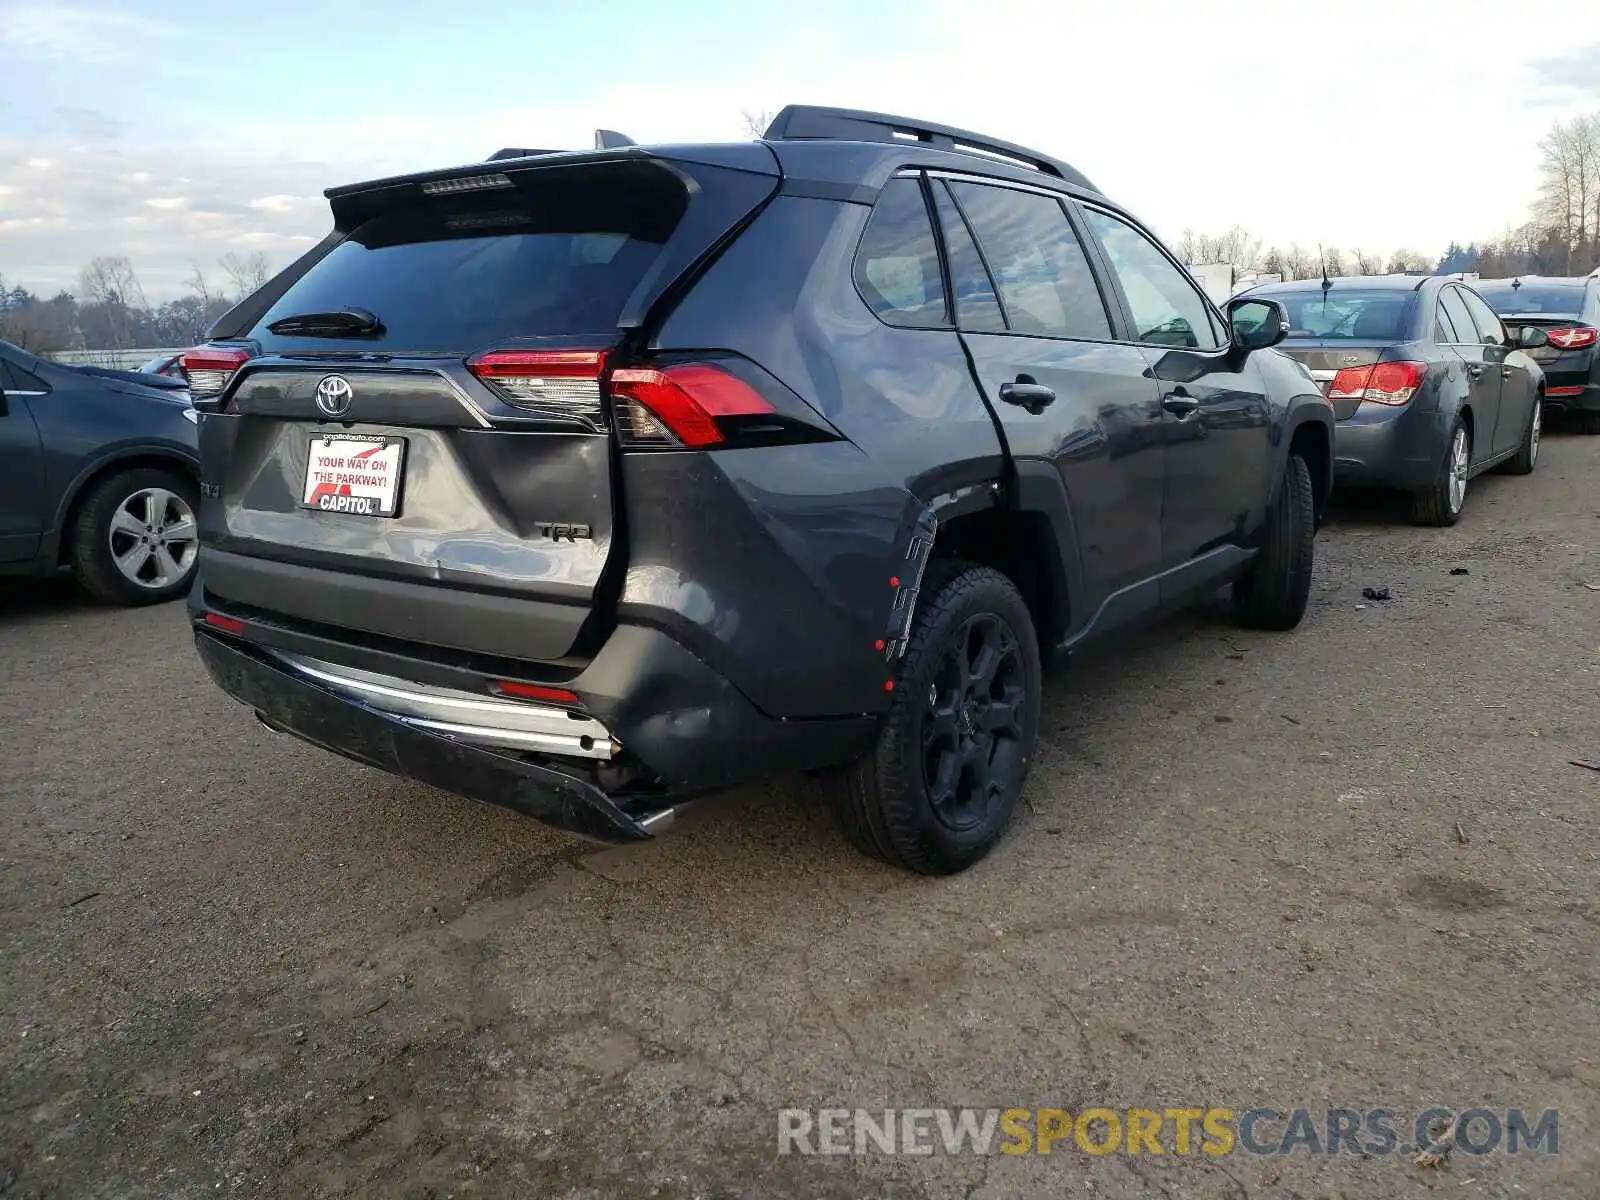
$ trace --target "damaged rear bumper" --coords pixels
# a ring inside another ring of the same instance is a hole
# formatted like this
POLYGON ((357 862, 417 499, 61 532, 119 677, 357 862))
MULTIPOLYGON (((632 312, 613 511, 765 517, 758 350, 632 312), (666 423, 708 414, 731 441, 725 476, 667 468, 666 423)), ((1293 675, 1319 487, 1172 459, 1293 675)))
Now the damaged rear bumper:
POLYGON ((249 645, 196 629, 197 652, 219 687, 257 712, 267 724, 344 757, 466 797, 510 808, 557 828, 600 841, 629 842, 647 839, 670 807, 642 816, 629 815, 597 786, 548 766, 428 730, 324 685, 249 645))

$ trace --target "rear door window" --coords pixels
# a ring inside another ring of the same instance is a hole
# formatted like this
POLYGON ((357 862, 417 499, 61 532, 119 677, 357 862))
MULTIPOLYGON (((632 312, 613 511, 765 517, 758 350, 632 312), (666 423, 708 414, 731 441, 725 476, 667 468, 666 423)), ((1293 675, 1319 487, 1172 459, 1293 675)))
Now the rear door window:
POLYGON ((685 208, 681 186, 669 178, 667 187, 641 176, 593 183, 549 180, 519 188, 421 202, 368 220, 319 260, 272 305, 249 334, 271 351, 325 349, 342 343, 393 352, 465 353, 514 338, 613 333, 626 300, 658 256, 685 208), (267 327, 282 317, 350 308, 368 309, 382 321, 383 333, 374 338, 336 339, 274 336, 267 327))
POLYGON ((1049 196, 989 185, 953 182, 949 186, 972 229, 996 285, 1009 329, 1014 332, 1087 340, 1110 340, 1111 331, 1106 309, 1086 255, 1059 200, 1049 196))
POLYGON ((961 329, 973 332, 1005 333, 1007 328, 990 273, 978 252, 966 222, 956 207, 942 180, 933 189, 945 241, 958 324, 961 329))
POLYGON ((1455 334, 1453 342, 1461 345, 1478 344, 1479 338, 1470 314, 1462 300, 1459 289, 1452 287, 1445 287, 1440 296, 1441 313, 1447 318, 1447 327, 1455 334))
POLYGON ((1503 327, 1498 317, 1488 305, 1475 293, 1462 289, 1455 289, 1459 291, 1476 327, 1478 341, 1485 345, 1496 346, 1503 346, 1507 344, 1507 338, 1503 327))
POLYGON ((896 178, 886 185, 866 227, 855 263, 855 282, 864 299, 881 320, 892 325, 915 328, 948 327, 949 319, 937 249, 921 182, 912 178, 896 178))
POLYGON ((1085 209, 1085 219, 1101 242, 1133 315, 1135 340, 1147 344, 1200 349, 1215 349, 1221 344, 1203 295, 1154 243, 1130 225, 1099 210, 1085 209))

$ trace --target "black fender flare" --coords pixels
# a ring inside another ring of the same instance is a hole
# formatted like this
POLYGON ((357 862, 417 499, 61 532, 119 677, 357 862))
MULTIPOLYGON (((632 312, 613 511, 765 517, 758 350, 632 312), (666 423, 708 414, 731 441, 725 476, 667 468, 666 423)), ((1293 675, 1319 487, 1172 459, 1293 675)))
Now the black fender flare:
POLYGON ((81 468, 61 493, 54 515, 41 540, 39 551, 39 562, 53 564, 59 560, 67 519, 88 483, 119 463, 140 460, 148 463, 159 460, 192 477, 198 487, 200 476, 200 463, 197 456, 170 443, 153 442, 124 445, 102 454, 81 468))
MULTIPOLYGON (((1078 552, 1079 543, 1069 497, 1059 470, 1054 462, 1040 459, 1018 459, 1013 462, 1015 485, 1010 507, 1017 512, 1034 515, 1042 520, 1051 535, 1044 540, 1038 565, 1048 600, 1053 628, 1059 640, 1065 640, 1073 630, 1074 604, 1084 598, 1083 574, 1078 552)), ((1085 619, 1091 614, 1079 613, 1085 619)))
POLYGON ((1319 494, 1315 498, 1315 507, 1319 520, 1326 510, 1332 488, 1334 456, 1335 423, 1331 404, 1321 396, 1298 398, 1289 405, 1279 431, 1279 442, 1268 490, 1268 507, 1276 503, 1287 468, 1290 450, 1301 428, 1308 425, 1320 426, 1324 431, 1327 460, 1324 477, 1320 482, 1319 494))

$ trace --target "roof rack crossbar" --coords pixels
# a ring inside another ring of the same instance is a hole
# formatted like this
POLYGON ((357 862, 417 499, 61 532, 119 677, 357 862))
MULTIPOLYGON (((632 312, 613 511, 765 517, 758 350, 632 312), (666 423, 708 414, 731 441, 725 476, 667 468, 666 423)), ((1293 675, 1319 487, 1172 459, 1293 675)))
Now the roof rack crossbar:
POLYGON ((1091 191, 1099 191, 1081 173, 1067 163, 1034 150, 971 131, 915 119, 851 109, 791 104, 779 112, 763 135, 766 140, 829 139, 883 142, 894 144, 918 143, 938 149, 997 159, 1048 174, 1091 191))

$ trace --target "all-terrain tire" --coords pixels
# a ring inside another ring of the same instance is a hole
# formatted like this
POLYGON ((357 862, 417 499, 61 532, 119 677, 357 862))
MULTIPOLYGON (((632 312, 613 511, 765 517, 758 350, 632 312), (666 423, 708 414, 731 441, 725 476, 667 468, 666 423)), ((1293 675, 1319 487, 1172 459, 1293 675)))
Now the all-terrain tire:
POLYGON ((1027 606, 1011 579, 989 567, 937 562, 929 567, 905 652, 896 665, 892 701, 875 744, 861 759, 831 774, 827 781, 830 804, 845 836, 862 852, 897 866, 927 875, 947 875, 966 869, 989 853, 1010 821, 1033 755, 1039 716, 1041 669, 1036 633, 1027 606), (946 685, 960 678, 955 656, 964 655, 968 663, 984 663, 982 646, 1012 646, 1005 659, 1003 688, 999 673, 985 689, 992 696, 997 689, 1016 700, 1014 735, 994 733, 991 751, 977 756, 994 770, 993 782, 973 804, 970 824, 951 819, 960 787, 983 767, 961 768, 956 789, 939 789, 942 807, 935 807, 936 780, 929 780, 931 754, 936 772, 961 733, 940 734, 940 721, 981 732, 980 722, 960 714, 961 702, 945 703, 958 689, 946 685))
POLYGON ((1300 455, 1290 455, 1277 499, 1269 514, 1262 547, 1247 572, 1234 583, 1233 594, 1234 609, 1239 622, 1249 628, 1284 631, 1297 627, 1307 607, 1314 565, 1314 543, 1316 527, 1314 492, 1308 465, 1300 455))
POLYGON ((187 593, 195 575, 195 555, 188 553, 183 570, 163 585, 136 583, 121 572, 114 558, 111 540, 112 521, 123 506, 140 493, 158 490, 169 493, 187 507, 191 520, 198 511, 198 495, 193 482, 171 471, 153 467, 137 467, 117 472, 94 484, 78 505, 69 532, 67 560, 78 583, 91 597, 103 603, 119 605, 146 605, 170 601, 187 593))

